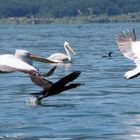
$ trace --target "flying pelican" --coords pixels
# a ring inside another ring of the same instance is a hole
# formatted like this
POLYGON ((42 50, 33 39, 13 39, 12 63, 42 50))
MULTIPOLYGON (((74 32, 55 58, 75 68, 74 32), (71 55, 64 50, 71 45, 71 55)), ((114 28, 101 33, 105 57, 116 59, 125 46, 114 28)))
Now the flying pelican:
POLYGON ((72 48, 70 47, 69 43, 65 41, 64 44, 64 48, 66 52, 66 54, 60 53, 55 53, 51 55, 46 59, 48 59, 54 62, 59 63, 67 61, 71 61, 71 54, 72 52, 75 56, 76 54, 72 48))
POLYGON ((124 56, 132 60, 133 60, 136 65, 136 68, 125 73, 124 78, 127 79, 131 79, 136 77, 140 75, 140 41, 138 41, 136 40, 135 29, 131 30, 133 31, 129 31, 129 30, 125 32, 124 32, 116 37, 116 40, 118 47, 124 56))
POLYGON ((81 72, 79 71, 75 71, 65 76, 56 82, 54 83, 46 79, 42 76, 39 74, 35 72, 31 72, 30 75, 30 79, 31 77, 32 82, 39 86, 43 88, 43 91, 42 91, 38 93, 35 93, 31 94, 36 96, 32 96, 31 100, 32 100, 37 103, 40 103, 42 99, 47 98, 45 97, 56 95, 62 92, 70 89, 75 88, 83 84, 78 83, 74 83, 67 85, 68 83, 73 81, 74 80, 79 76, 81 72))
POLYGON ((33 71, 37 72, 38 70, 34 67, 32 66, 33 62, 32 60, 34 60, 46 63, 55 63, 53 62, 52 61, 40 56, 35 55, 31 53, 26 50, 16 50, 15 53, 15 55, 10 54, 6 54, 0 55, 0 73, 10 72, 21 71, 19 72, 30 73, 28 72, 33 71))

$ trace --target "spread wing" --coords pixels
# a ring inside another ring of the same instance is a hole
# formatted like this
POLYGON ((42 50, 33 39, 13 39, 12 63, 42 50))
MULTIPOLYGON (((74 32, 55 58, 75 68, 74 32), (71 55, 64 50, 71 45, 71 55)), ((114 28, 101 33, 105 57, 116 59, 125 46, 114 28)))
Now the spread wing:
POLYGON ((57 65, 55 66, 46 73, 42 74, 41 75, 45 77, 48 77, 52 75, 56 69, 57 67, 57 65))
POLYGON ((0 65, 0 73, 4 73, 16 71, 16 69, 5 65, 0 65))
POLYGON ((55 85, 59 85, 63 86, 70 82, 74 80, 79 76, 81 72, 79 71, 75 71, 66 76, 62 78, 57 82, 56 81, 55 85))
POLYGON ((37 85, 41 87, 45 90, 48 90, 53 84, 51 81, 47 80, 42 76, 38 73, 33 71, 34 72, 30 72, 30 74, 29 74, 32 82, 37 85))
POLYGON ((116 35, 116 40, 118 47, 124 56, 130 59, 135 61, 137 58, 137 57, 134 51, 135 46, 137 42, 136 39, 135 31, 134 28, 132 32, 129 30, 125 32, 124 32, 121 34, 117 36, 116 35))
POLYGON ((12 55, 6 54, 4 55, 0 55, 0 71, 4 72, 8 72, 19 71, 29 73, 27 72, 33 71, 37 71, 34 67, 25 62, 18 58, 12 55))
POLYGON ((30 76, 32 81, 36 84, 42 87, 43 86, 44 86, 44 90, 39 93, 35 94, 34 92, 33 95, 40 95, 37 98, 38 101, 40 101, 44 98, 48 97, 49 96, 60 94, 62 92, 70 89, 75 88, 83 84, 78 83, 70 84, 67 87, 66 84, 72 81, 77 78, 80 74, 82 72, 78 71, 75 71, 73 72, 59 80, 58 82, 54 83, 53 83, 49 81, 44 79, 45 78, 40 77, 40 75, 32 73, 30 76))

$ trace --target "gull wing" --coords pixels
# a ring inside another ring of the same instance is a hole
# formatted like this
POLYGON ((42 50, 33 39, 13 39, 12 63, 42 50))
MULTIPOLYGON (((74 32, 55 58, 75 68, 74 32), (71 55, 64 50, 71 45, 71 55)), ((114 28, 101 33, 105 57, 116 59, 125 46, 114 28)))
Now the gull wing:
POLYGON ((44 90, 48 90, 53 84, 51 81, 47 80, 42 76, 38 73, 34 71, 30 72, 29 75, 30 77, 32 82, 37 85, 43 88, 44 90))
POLYGON ((135 61, 137 58, 136 54, 135 54, 136 52, 134 51, 135 49, 134 50, 135 46, 136 42, 137 44, 136 38, 135 31, 134 28, 132 32, 128 30, 129 31, 124 32, 121 34, 117 36, 116 37, 116 42, 118 47, 124 56, 130 59, 135 61))

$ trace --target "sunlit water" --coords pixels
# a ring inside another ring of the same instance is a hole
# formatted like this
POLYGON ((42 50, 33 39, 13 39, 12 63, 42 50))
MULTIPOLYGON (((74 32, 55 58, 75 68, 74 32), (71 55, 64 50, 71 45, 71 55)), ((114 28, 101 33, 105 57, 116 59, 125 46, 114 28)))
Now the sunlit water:
MULTIPOLYGON (((0 139, 14 139, 18 140, 22 139, 37 140, 97 140, 103 139, 112 140, 136 140, 140 139, 140 77, 132 80, 124 80, 123 77, 125 71, 132 69, 135 67, 132 62, 122 56, 117 47, 115 41, 115 35, 129 28, 136 28, 138 38, 140 38, 140 23, 121 23, 119 24, 98 24, 54 25, 0 25, 0 54, 9 53, 14 53, 15 49, 27 49, 33 53, 42 55, 46 57, 55 52, 64 52, 63 45, 63 41, 68 41, 77 53, 77 55, 72 57, 73 59, 72 63, 64 64, 59 65, 53 76, 49 77, 49 80, 55 82, 63 76, 75 70, 79 70, 82 72, 80 77, 75 81, 86 84, 75 89, 64 92, 57 96, 49 97, 43 100, 41 105, 34 106, 26 104, 26 100, 29 98, 29 94, 40 91, 41 89, 33 84, 30 80, 27 75, 20 73, 13 73, 0 75, 0 139), (109 51, 113 51, 112 59, 102 58, 102 56, 107 54, 109 51)), ((48 64, 43 64, 35 62, 34 65, 40 68, 40 72, 46 72, 54 65, 48 64)))

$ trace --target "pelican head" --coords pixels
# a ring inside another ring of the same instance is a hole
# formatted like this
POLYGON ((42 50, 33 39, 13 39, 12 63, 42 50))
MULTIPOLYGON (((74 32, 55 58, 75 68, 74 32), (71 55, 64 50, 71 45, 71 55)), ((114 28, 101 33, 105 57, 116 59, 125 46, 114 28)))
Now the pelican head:
POLYGON ((69 43, 65 41, 64 43, 64 47, 67 53, 68 51, 74 53, 72 54, 76 55, 75 51, 70 47, 69 43))
POLYGON ((33 62, 32 61, 29 57, 31 53, 29 51, 25 50, 16 50, 15 52, 15 56, 25 62, 31 65, 32 65, 33 62))
POLYGON ((38 61, 44 63, 56 63, 44 57, 37 55, 33 54, 26 50, 19 50, 21 49, 15 51, 15 56, 25 62, 31 65, 33 64, 33 61, 32 60, 38 61))
POLYGON ((28 56, 30 54, 29 51, 25 50, 16 50, 15 53, 16 58, 17 57, 24 56, 28 56))

